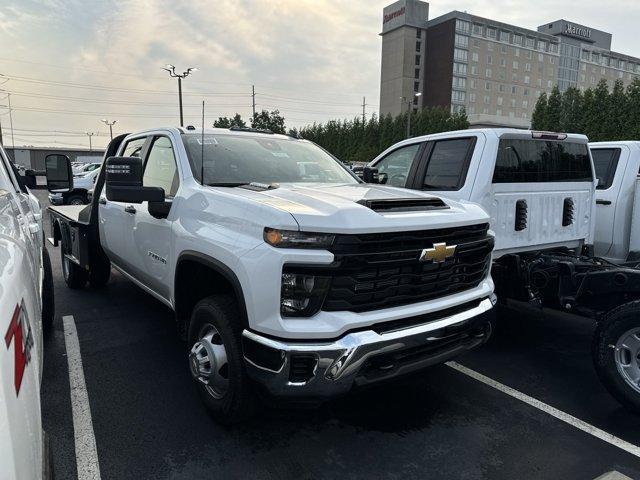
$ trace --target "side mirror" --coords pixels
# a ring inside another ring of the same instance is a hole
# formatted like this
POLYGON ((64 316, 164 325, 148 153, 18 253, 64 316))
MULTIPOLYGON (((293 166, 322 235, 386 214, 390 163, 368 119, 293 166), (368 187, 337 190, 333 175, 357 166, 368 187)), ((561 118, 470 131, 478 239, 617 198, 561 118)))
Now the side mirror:
POLYGON ((137 157, 108 157, 105 164, 106 175, 105 179, 107 199, 112 201, 134 203, 141 203, 145 201, 152 202, 163 202, 165 198, 165 194, 163 189, 159 187, 146 187, 142 185, 143 173, 142 159, 137 157))
POLYGON ((73 177, 70 160, 66 155, 56 154, 50 154, 45 157, 45 162, 47 185, 48 191, 52 193, 64 193, 73 190, 73 177))
POLYGON ((365 166, 363 170, 362 177, 365 183, 372 183, 376 184, 379 183, 379 176, 378 169, 373 167, 365 166))

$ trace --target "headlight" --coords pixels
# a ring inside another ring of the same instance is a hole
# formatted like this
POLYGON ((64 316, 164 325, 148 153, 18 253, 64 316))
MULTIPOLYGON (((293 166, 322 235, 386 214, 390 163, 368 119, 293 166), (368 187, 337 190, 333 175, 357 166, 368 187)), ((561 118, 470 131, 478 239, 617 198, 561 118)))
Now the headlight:
POLYGON ((265 228, 263 235, 265 242, 275 247, 282 248, 302 248, 325 249, 331 246, 335 236, 331 234, 305 232, 286 230, 281 230, 269 228, 265 228))
POLYGON ((330 283, 329 277, 311 275, 304 273, 294 273, 286 270, 282 273, 281 288, 281 313, 283 316, 308 317, 312 316, 320 310, 330 283))

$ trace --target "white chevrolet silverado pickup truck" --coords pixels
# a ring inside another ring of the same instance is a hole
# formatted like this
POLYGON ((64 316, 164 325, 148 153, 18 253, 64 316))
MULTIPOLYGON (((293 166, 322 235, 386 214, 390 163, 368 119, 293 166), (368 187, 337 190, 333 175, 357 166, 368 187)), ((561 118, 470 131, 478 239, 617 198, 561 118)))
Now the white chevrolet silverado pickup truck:
POLYGON ((52 478, 52 467, 49 444, 42 428, 40 392, 43 362, 43 334, 51 331, 54 314, 53 279, 47 251, 44 247, 40 204, 27 188, 0 144, 0 478, 10 480, 52 478))
MULTIPOLYGON (((640 413, 640 269, 612 263, 607 259, 594 256, 594 242, 601 255, 605 255, 603 235, 617 235, 618 223, 614 225, 612 215, 604 225, 600 212, 606 190, 596 190, 596 181, 586 136, 508 129, 479 129, 452 132, 413 138, 394 145, 375 158, 363 172, 364 180, 425 191, 461 201, 470 200, 483 206, 490 215, 490 226, 496 237, 492 273, 499 302, 514 300, 594 318, 597 325, 593 338, 592 354, 596 371, 606 388, 627 408, 640 413)), ((619 202, 630 209, 638 165, 623 163, 630 177, 616 174, 612 202, 619 202), (620 184, 627 184, 623 194, 620 184)), ((594 145, 596 165, 600 162, 598 148, 611 150, 610 145, 594 145)), ((619 222, 629 230, 632 224, 630 215, 619 222)), ((618 207, 614 219, 618 222, 618 207)), ((609 179, 600 185, 608 185, 609 179)))
MULTIPOLYGON (((50 207, 54 244, 60 244, 64 278, 71 288, 107 283, 111 266, 173 310, 188 343, 190 369, 203 400, 220 422, 232 423, 248 416, 257 391, 288 399, 320 400, 350 391, 352 387, 371 383, 444 361, 485 342, 492 331, 487 314, 495 302, 490 271, 493 238, 487 214, 477 205, 381 185, 366 185, 328 153, 309 141, 250 129, 209 129, 199 132, 190 127, 151 130, 117 138, 109 145, 91 205, 50 207)), ((50 190, 72 189, 67 157, 51 156, 47 161, 50 190)))

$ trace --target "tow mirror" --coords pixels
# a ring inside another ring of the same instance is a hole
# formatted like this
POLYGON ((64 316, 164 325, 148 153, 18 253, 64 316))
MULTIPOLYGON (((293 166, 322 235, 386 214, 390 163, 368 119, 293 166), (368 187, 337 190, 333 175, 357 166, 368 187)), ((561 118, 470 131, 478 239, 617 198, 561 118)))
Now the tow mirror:
POLYGON ((143 173, 143 168, 142 159, 138 157, 108 157, 105 165, 106 175, 105 179, 106 189, 106 195, 108 200, 119 202, 137 203, 141 203, 145 201, 152 202, 164 202, 165 198, 165 194, 163 189, 159 187, 150 187, 142 185, 143 173))
POLYGON ((365 166, 363 170, 362 177, 365 183, 375 183, 373 184, 379 183, 379 175, 378 170, 377 168, 365 166))
POLYGON ((64 193, 73 190, 73 177, 70 159, 68 156, 60 154, 50 154, 45 157, 45 165, 47 185, 48 191, 52 193, 64 193))

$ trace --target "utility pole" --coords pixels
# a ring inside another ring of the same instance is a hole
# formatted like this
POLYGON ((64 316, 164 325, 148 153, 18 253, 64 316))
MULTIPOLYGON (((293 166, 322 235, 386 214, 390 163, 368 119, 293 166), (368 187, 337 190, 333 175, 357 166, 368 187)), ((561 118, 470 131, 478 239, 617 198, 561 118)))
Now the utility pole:
POLYGON ((109 126, 111 140, 113 140, 113 134, 112 127, 116 122, 117 124, 117 120, 109 121, 106 119, 102 119, 101 122, 108 126, 109 126))
POLYGON ((8 103, 9 115, 10 123, 11 135, 12 143, 12 147, 15 152, 14 133, 12 118, 12 110, 11 106, 10 93, 7 93, 8 103))
POLYGON ((96 134, 93 132, 85 132, 85 133, 89 138, 89 150, 92 151, 92 136, 96 134))
POLYGON ((365 109, 366 105, 366 100, 364 96, 363 95, 362 110, 362 116, 363 126, 365 125, 366 119, 365 121, 366 111, 365 109))
POLYGON ((190 75, 193 72, 197 71, 197 68, 190 67, 181 74, 175 72, 175 66, 168 64, 162 68, 169 73, 170 77, 178 79, 179 108, 180 124, 181 127, 184 126, 183 115, 182 92, 182 88, 181 84, 183 79, 190 75))
POLYGON ((255 93, 255 85, 252 85, 252 107, 253 115, 252 119, 255 119, 256 113, 255 93))
POLYGON ((0 121, 0 146, 3 146, 2 129, 1 118, 0 121))

